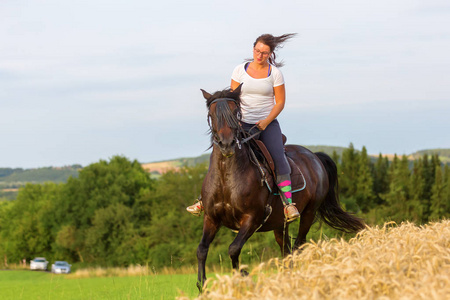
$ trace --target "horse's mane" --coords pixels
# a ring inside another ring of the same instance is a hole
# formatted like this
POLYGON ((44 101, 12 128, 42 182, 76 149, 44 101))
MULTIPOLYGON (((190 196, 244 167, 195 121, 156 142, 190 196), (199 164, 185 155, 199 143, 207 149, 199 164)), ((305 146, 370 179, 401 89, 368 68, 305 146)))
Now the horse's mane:
MULTIPOLYGON (((218 123, 219 128, 223 126, 225 121, 229 127, 233 129, 237 129, 240 127, 241 115, 240 100, 239 93, 234 92, 230 89, 226 89, 224 90, 215 92, 212 96, 207 99, 207 106, 209 110, 214 100, 220 99, 222 98, 235 100, 237 107, 238 112, 231 110, 227 101, 222 101, 216 102, 215 116, 217 117, 218 123)), ((208 116, 208 124, 209 122, 209 114, 208 116)))
MULTIPOLYGON (((217 119, 217 123, 220 129, 225 123, 231 128, 239 131, 240 126, 241 116, 240 100, 239 93, 234 92, 229 88, 221 91, 218 91, 211 95, 207 100, 207 105, 208 109, 209 109, 214 100, 224 98, 229 99, 233 99, 237 105, 237 111, 231 111, 228 101, 220 101, 216 102, 216 106, 214 114, 217 119)), ((209 133, 212 133, 210 119, 212 113, 208 114, 208 124, 210 125, 210 129, 209 133)), ((211 140, 213 140, 213 136, 211 136, 211 140)))

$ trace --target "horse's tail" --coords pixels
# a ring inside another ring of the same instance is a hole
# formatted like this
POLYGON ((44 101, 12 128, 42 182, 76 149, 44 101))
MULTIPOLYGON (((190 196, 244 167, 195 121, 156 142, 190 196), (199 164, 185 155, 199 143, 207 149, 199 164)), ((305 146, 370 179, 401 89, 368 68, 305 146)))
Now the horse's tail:
POLYGON ((320 160, 324 166, 327 172, 329 181, 329 189, 325 199, 318 209, 319 216, 323 221, 331 227, 348 233, 353 232, 357 232, 365 228, 365 224, 363 220, 343 210, 340 204, 338 193, 338 180, 337 167, 334 161, 327 154, 320 152, 314 153, 320 160))

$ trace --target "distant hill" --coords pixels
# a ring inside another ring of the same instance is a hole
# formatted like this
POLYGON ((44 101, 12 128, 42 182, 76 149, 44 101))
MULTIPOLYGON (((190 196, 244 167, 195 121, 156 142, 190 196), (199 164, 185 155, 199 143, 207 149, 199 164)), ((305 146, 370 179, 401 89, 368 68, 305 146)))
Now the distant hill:
MULTIPOLYGON (((183 158, 171 160, 146 163, 142 164, 143 168, 152 174, 156 178, 161 174, 169 170, 175 170, 181 167, 186 166, 190 167, 200 163, 209 163, 210 153, 202 155, 198 157, 188 158, 183 158)), ((324 152, 330 155, 335 151, 338 155, 342 155, 342 152, 347 148, 343 147, 324 146, 318 145, 320 146, 304 146, 313 152, 324 152)))
MULTIPOLYGON (((165 172, 168 170, 175 169, 175 170, 183 166, 192 166, 198 163, 202 163, 204 162, 208 163, 210 154, 208 153, 198 157, 190 158, 183 158, 165 161, 153 162, 141 164, 145 169, 156 176, 165 172)), ((415 152, 411 154, 407 155, 410 160, 415 160, 427 153, 430 156, 434 154, 438 154, 442 163, 446 164, 450 164, 450 149, 432 149, 428 150, 423 150, 415 152)), ((318 145, 311 146, 304 146, 313 152, 323 152, 331 156, 332 156, 334 151, 340 156, 342 156, 343 151, 349 148, 344 147, 332 146, 318 145)), ((394 154, 381 154, 387 157, 390 161, 394 158, 394 154)), ((370 154, 374 162, 378 158, 379 154, 370 154)), ((356 151, 360 151, 357 148, 356 151)))
POLYGON ((421 150, 411 154, 412 159, 418 159, 419 157, 423 157, 424 154, 427 154, 429 156, 436 154, 438 154, 440 159, 442 163, 446 164, 450 164, 450 149, 429 149, 427 150, 421 150))
POLYGON ((69 177, 77 177, 80 169, 82 168, 81 165, 71 165, 73 166, 59 167, 51 167, 31 169, 24 169, 18 168, 14 169, 10 168, 0 168, 0 198, 15 199, 17 195, 18 188, 28 183, 40 183, 49 182, 62 183, 67 181, 69 177))
POLYGON ((165 161, 161 161, 148 163, 143 163, 142 166, 146 171, 151 173, 152 178, 157 178, 162 174, 170 170, 176 170, 184 166, 191 167, 201 163, 209 163, 210 153, 208 153, 197 157, 189 158, 183 158, 165 161))
MULTIPOLYGON (((51 167, 32 169, 22 169, 0 168, 0 197, 14 198, 17 192, 18 187, 25 185, 27 183, 37 183, 50 182, 65 183, 70 176, 77 177, 79 170, 83 167, 80 165, 73 165, 62 167, 51 167)), ((210 152, 197 157, 173 159, 172 160, 142 163, 142 167, 146 170, 151 173, 153 178, 156 178, 165 172, 172 169, 176 170, 184 166, 193 166, 200 163, 209 163, 210 152)), ((438 154, 442 163, 446 164, 450 164, 450 149, 428 149, 415 152, 408 155, 409 160, 414 160, 426 154, 430 156, 434 154, 438 154)), ((331 156, 335 150, 339 156, 342 156, 343 151, 348 148, 342 147, 319 145, 317 146, 304 146, 314 152, 324 152, 331 156)), ((382 154, 392 160, 395 155, 387 154, 382 154)), ((375 160, 379 154, 373 154, 371 159, 375 160)))
POLYGON ((342 156, 343 151, 347 149, 346 147, 330 146, 320 145, 316 145, 314 146, 303 146, 305 147, 311 151, 315 153, 316 152, 323 152, 331 156, 332 155, 334 151, 340 156, 342 156))

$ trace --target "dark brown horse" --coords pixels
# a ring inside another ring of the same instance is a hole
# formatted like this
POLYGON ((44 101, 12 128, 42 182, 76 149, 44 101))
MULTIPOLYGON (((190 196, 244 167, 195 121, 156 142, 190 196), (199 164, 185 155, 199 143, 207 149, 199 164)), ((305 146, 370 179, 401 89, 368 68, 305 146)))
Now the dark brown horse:
MULTIPOLYGON (((210 159, 210 167, 203 183, 201 195, 205 212, 204 216, 203 235, 197 251, 198 265, 198 287, 201 292, 205 279, 205 265, 209 247, 220 227, 224 226, 239 232, 228 249, 234 270, 239 268, 239 256, 244 243, 256 232, 274 231, 275 238, 284 256, 291 252, 287 227, 284 216, 282 202, 278 196, 269 191, 267 186, 261 184, 262 176, 258 166, 253 163, 248 143, 243 142, 245 135, 240 125, 240 85, 235 91, 227 90, 217 92, 212 95, 202 90, 204 96, 207 101, 208 117, 211 132, 213 149, 210 159), (272 214, 268 213, 267 205, 272 206, 272 214)), ((293 201, 301 214, 299 230, 293 249, 297 249, 306 242, 306 236, 316 217, 316 213, 327 224, 334 228, 347 232, 357 232, 365 227, 363 221, 344 211, 340 206, 337 191, 338 182, 336 165, 329 156, 323 153, 313 153, 305 148, 295 145, 286 145, 286 154, 302 170, 307 186, 301 191, 292 194, 293 201)))

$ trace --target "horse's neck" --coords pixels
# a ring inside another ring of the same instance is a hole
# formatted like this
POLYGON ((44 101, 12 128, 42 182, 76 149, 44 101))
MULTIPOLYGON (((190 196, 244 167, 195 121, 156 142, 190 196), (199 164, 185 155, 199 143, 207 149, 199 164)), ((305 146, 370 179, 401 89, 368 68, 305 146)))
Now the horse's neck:
POLYGON ((250 163, 246 148, 242 147, 242 149, 237 150, 233 156, 229 157, 224 157, 218 149, 213 149, 213 158, 212 162, 217 166, 217 170, 220 170, 220 174, 224 177, 232 175, 237 176, 244 176, 242 170, 247 170, 250 163))

